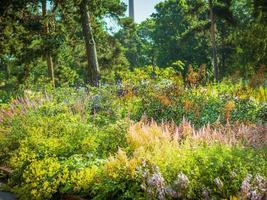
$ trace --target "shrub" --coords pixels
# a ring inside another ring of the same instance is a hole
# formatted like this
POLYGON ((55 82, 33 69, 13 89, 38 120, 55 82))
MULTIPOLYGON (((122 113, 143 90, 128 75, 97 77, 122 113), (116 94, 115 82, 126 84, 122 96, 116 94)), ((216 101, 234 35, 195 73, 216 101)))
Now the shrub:
POLYGON ((14 191, 20 199, 32 199, 36 200, 47 199, 51 199, 54 193, 56 193, 59 186, 63 181, 64 183, 66 177, 61 175, 60 170, 61 166, 57 159, 49 157, 39 161, 36 160, 31 162, 28 167, 26 167, 21 178, 21 183, 14 187, 14 191))
POLYGON ((185 86, 180 75, 171 68, 163 69, 149 67, 145 69, 138 69, 123 75, 121 84, 115 85, 102 85, 98 88, 47 88, 42 92, 27 91, 23 98, 14 99, 8 104, 1 104, 0 129, 0 162, 14 170, 9 180, 11 188, 22 199, 61 199, 66 194, 76 195, 90 199, 177 199, 232 198, 253 196, 263 198, 267 173, 266 156, 266 127, 262 124, 266 122, 266 106, 263 88, 252 89, 241 82, 233 84, 227 80, 221 83, 202 86, 198 83, 192 82, 191 87, 185 86), (158 125, 152 119, 163 124, 158 125), (135 123, 141 119, 141 123, 135 123))
POLYGON ((164 178, 155 189, 162 191, 163 183, 165 195, 176 195, 180 194, 186 198, 193 199, 204 198, 203 193, 211 197, 226 198, 239 195, 242 182, 248 174, 253 174, 253 176, 262 175, 266 181, 266 143, 262 143, 260 149, 247 148, 241 147, 242 143, 253 142, 246 136, 246 132, 240 139, 241 130, 238 134, 234 135, 232 131, 209 130, 209 127, 200 131, 195 131, 187 122, 178 127, 169 127, 169 125, 160 127, 155 124, 149 125, 136 125, 132 126, 129 132, 128 139, 129 145, 133 151, 134 157, 143 159, 155 166, 159 167, 159 171, 152 173, 151 178, 153 178, 155 173, 164 178), (184 174, 189 182, 185 193, 181 193, 173 186, 178 173, 182 178, 184 174), (172 193, 165 193, 168 191, 172 193))
POLYGON ((129 158, 123 150, 119 150, 116 156, 108 159, 100 170, 100 174, 98 174, 97 182, 95 183, 94 188, 95 199, 141 199, 143 195, 140 186, 141 181, 136 173, 136 169, 140 162, 138 159, 133 158, 129 158))
POLYGON ((266 109, 266 103, 261 103, 254 99, 250 99, 246 97, 238 98, 240 97, 234 95, 234 92, 228 91, 225 89, 217 89, 217 85, 207 87, 206 89, 201 87, 193 89, 183 90, 176 87, 171 83, 170 85, 166 85, 160 89, 157 89, 158 85, 151 84, 140 89, 139 94, 141 100, 139 110, 131 115, 134 120, 140 120, 142 115, 145 114, 148 118, 152 118, 159 122, 163 120, 166 121, 170 121, 174 120, 178 124, 185 118, 191 121, 197 128, 210 123, 214 123, 218 120, 222 123, 229 121, 233 123, 237 121, 247 123, 266 123, 266 118, 264 112, 266 109))

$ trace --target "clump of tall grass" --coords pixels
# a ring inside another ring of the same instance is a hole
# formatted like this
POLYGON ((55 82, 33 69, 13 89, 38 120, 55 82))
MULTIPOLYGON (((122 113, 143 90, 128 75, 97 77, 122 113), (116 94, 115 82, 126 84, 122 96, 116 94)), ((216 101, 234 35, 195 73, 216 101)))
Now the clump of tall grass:
POLYGON ((128 139, 129 143, 136 147, 144 145, 147 146, 154 145, 158 143, 170 142, 178 145, 186 141, 199 142, 207 144, 212 144, 216 143, 228 145, 242 145, 254 147, 258 147, 267 146, 267 128, 266 124, 261 125, 245 124, 237 124, 239 123, 222 125, 220 124, 206 125, 199 129, 195 129, 191 123, 185 119, 177 126, 174 122, 170 123, 163 123, 159 124, 152 120, 149 121, 145 119, 140 122, 135 124, 132 124, 129 130, 128 139))

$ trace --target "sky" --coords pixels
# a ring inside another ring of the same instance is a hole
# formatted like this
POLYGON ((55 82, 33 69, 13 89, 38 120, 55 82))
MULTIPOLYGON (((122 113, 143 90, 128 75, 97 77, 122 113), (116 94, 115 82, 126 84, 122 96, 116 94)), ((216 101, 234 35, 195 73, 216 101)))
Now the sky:
MULTIPOLYGON (((147 18, 155 11, 154 8, 155 5, 162 1, 163 0, 134 0, 135 8, 135 22, 138 23, 142 22, 143 21, 147 18)), ((122 0, 122 1, 128 5, 128 0, 122 0)), ((128 9, 126 15, 128 16, 128 9)))
MULTIPOLYGON (((143 21, 144 21, 155 11, 154 6, 160 2, 164 1, 162 0, 134 0, 135 14, 135 23, 140 23, 143 21)), ((120 29, 117 24, 113 19, 107 18, 105 20, 107 24, 108 31, 112 34, 115 33, 120 29)), ((128 5, 128 0, 121 0, 127 5, 128 5)), ((128 8, 125 15, 128 16, 129 14, 128 8)))

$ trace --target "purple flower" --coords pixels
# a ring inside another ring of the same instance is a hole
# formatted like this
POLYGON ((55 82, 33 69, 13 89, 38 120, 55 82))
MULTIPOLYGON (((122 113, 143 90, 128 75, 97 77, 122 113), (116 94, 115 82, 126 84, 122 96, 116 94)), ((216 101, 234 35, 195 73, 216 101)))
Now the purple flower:
POLYGON ((253 176, 250 174, 249 173, 242 183, 241 188, 241 194, 242 198, 248 198, 252 200, 259 200, 263 199, 266 194, 267 190, 267 180, 261 176, 259 175, 257 175, 253 180, 253 176))
POLYGON ((143 162, 142 163, 142 167, 143 169, 141 170, 144 181, 141 187, 147 194, 151 199, 156 198, 162 200, 166 199, 165 196, 167 195, 165 179, 164 178, 161 174, 158 168, 159 167, 153 166, 150 169, 149 167, 145 161, 143 162))
POLYGON ((210 200, 211 198, 210 197, 210 193, 208 189, 204 189, 202 193, 203 196, 205 200, 210 200))
POLYGON ((181 172, 177 175, 177 179, 174 181, 174 185, 180 189, 182 190, 188 188, 190 182, 187 176, 181 172))

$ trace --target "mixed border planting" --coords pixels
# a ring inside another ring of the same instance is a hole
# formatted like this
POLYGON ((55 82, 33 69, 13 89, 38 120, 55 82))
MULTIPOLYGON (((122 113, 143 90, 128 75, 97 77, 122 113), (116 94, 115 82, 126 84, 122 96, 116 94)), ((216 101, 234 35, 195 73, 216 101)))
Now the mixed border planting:
POLYGON ((260 199, 266 198, 267 157, 266 104, 266 87, 252 88, 241 82, 235 83, 226 80, 221 83, 204 85, 183 80, 172 68, 152 70, 147 68, 121 74, 119 81, 102 84, 99 88, 58 88, 54 90, 26 91, 23 97, 15 98, 8 103, 1 105, 0 132, 0 153, 1 167, 9 170, 8 177, 0 173, 0 178, 7 180, 4 189, 15 193, 19 199, 70 199, 76 197, 87 199, 260 199))

